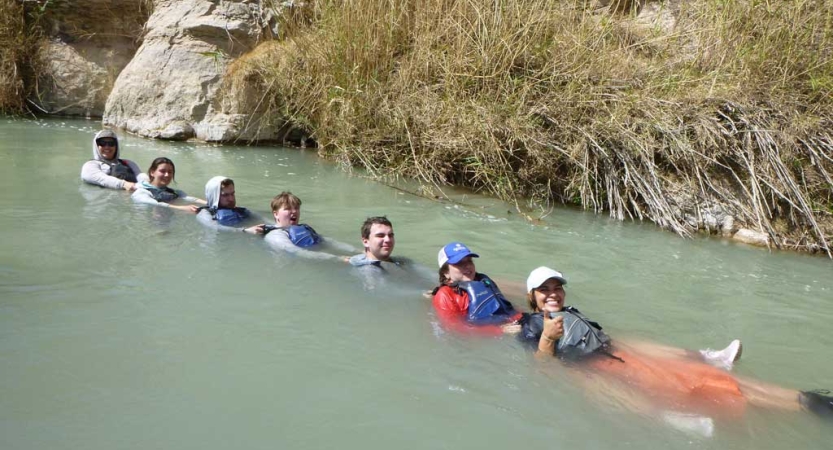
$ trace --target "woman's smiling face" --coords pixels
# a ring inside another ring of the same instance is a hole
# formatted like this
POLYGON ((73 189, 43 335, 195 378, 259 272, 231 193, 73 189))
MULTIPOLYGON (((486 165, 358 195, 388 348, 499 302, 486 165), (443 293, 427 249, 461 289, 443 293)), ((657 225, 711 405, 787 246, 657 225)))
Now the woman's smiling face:
POLYGON ((170 184, 173 179, 174 175, 174 169, 171 165, 166 163, 162 163, 157 166, 150 174, 151 182, 154 186, 161 187, 166 187, 170 184))
POLYGON ((449 269, 447 276, 449 282, 473 281, 476 274, 476 270, 472 255, 468 256, 456 264, 448 264, 449 269))
POLYGON ((96 141, 98 148, 99 153, 103 159, 108 160, 114 159, 116 153, 117 145, 117 140, 110 138, 101 138, 96 141))
POLYGON ((545 312, 560 312, 563 308, 566 294, 562 285, 559 281, 554 278, 550 278, 533 291, 538 311, 545 312))

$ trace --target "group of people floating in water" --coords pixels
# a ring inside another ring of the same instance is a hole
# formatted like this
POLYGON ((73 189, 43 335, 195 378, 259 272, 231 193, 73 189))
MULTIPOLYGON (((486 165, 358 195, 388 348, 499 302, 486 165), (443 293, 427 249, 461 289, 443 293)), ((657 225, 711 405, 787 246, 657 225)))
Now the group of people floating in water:
MULTIPOLYGON (((538 267, 530 272, 525 287, 529 312, 520 312, 503 294, 494 280, 476 270, 474 259, 480 257, 460 241, 442 246, 438 254, 438 285, 430 294, 434 309, 444 329, 454 332, 494 335, 513 334, 541 360, 556 359, 565 364, 575 383, 585 386, 589 392, 618 397, 620 401, 638 412, 662 418, 681 429, 711 429, 712 418, 740 417, 748 406, 794 411, 805 410, 833 420, 833 396, 825 390, 802 391, 784 388, 733 375, 730 371, 743 352, 738 339, 724 349, 691 351, 653 343, 613 340, 599 325, 565 302, 567 278, 560 272, 550 267, 538 267)), ((175 165, 169 158, 155 158, 146 173, 142 173, 136 164, 120 157, 117 135, 108 129, 97 133, 93 140, 93 159, 84 164, 80 177, 87 183, 107 188, 132 191, 133 201, 195 213, 202 223, 222 229, 264 235, 273 247, 312 258, 341 260, 359 268, 367 268, 380 277, 393 266, 400 269, 418 265, 407 259, 392 256, 395 241, 392 223, 384 216, 368 218, 361 227, 362 253, 352 256, 337 254, 352 251, 354 247, 321 236, 310 226, 299 223, 301 202, 295 195, 284 191, 270 202, 275 225, 263 223, 240 226, 261 219, 249 210, 236 205, 234 181, 224 176, 213 177, 206 183, 204 200, 170 187, 175 175, 175 165)))

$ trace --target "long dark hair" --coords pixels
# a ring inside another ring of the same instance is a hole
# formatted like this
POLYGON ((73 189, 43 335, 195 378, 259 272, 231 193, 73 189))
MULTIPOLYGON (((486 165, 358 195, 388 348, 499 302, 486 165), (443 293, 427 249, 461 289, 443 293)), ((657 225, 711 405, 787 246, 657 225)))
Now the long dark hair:
POLYGON ((446 261, 439 269, 438 274, 439 282, 440 286, 449 284, 447 282, 447 277, 449 270, 449 265, 446 261))
POLYGON ((166 157, 158 157, 152 161, 147 173, 150 181, 153 182, 153 177, 152 172, 156 170, 158 166, 164 164, 168 164, 172 166, 173 172, 172 181, 176 180, 175 179, 175 171, 176 171, 174 163, 170 159, 166 157))
POLYGON ((527 301, 531 311, 534 313, 541 312, 538 307, 537 302, 535 299, 535 292, 538 288, 533 289, 527 293, 527 301))

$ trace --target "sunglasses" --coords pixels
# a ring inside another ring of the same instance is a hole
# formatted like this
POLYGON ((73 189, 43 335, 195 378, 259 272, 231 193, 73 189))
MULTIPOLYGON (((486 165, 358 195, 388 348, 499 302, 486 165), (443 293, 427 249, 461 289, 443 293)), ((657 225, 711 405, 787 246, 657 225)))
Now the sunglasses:
POLYGON ((104 147, 115 147, 116 145, 116 141, 114 140, 100 140, 96 141, 97 145, 104 147))

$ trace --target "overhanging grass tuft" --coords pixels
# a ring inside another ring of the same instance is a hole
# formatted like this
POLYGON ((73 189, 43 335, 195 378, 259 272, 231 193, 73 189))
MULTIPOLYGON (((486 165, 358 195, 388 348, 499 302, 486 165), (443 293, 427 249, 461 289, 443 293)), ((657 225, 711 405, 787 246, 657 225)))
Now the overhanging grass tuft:
POLYGON ((27 35, 23 8, 20 2, 13 0, 0 0, 0 112, 7 113, 21 112, 24 108, 23 99, 25 98, 24 89, 24 77, 29 63, 29 59, 33 53, 32 39, 27 35))

